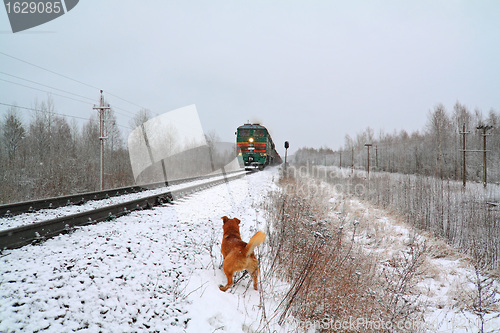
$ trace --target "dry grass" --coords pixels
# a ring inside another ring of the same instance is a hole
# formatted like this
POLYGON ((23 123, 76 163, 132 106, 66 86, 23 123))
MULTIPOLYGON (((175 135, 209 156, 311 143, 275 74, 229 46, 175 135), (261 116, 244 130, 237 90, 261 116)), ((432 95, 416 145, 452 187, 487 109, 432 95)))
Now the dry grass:
MULTIPOLYGON (((347 206, 352 217, 359 218, 363 215, 363 210, 370 211, 372 216, 378 207, 385 210, 382 215, 388 216, 387 210, 395 210, 390 216, 391 223, 376 220, 360 224, 359 231, 365 234, 360 239, 365 247, 372 251, 382 248, 391 249, 386 252, 401 253, 404 257, 393 256, 385 260, 385 265, 394 271, 386 277, 389 283, 397 286, 398 282, 410 278, 416 281, 426 281, 420 286, 420 291, 407 289, 400 293, 388 288, 390 292, 406 302, 407 295, 420 292, 423 296, 434 297, 432 306, 440 309, 447 307, 459 312, 475 315, 478 332, 484 332, 486 327, 498 316, 500 305, 500 296, 498 292, 499 260, 498 211, 484 204, 487 198, 483 192, 470 187, 467 191, 451 182, 442 182, 425 177, 376 175, 368 181, 356 175, 348 175, 332 172, 328 177, 322 177, 346 196, 359 198, 364 201, 351 200, 352 204, 347 206), (418 238, 426 242, 417 242, 414 255, 408 256, 407 247, 414 248, 410 240, 416 236, 408 233, 412 228, 407 225, 420 230, 418 238), (365 191, 358 192, 351 190, 357 186, 360 188, 364 185, 365 191), (421 288, 429 283, 426 291, 421 288), (416 270, 412 268, 416 262, 416 270)), ((313 169, 311 174, 316 177, 322 173, 313 169)), ((412 304, 405 309, 417 309, 412 304)))
MULTIPOLYGON (((383 223, 369 223, 365 221, 365 211, 359 207, 353 207, 347 198, 334 202, 327 202, 331 196, 327 187, 323 187, 320 182, 313 182, 292 177, 286 177, 279 180, 282 190, 271 194, 268 208, 269 218, 266 260, 260 263, 265 273, 264 279, 270 279, 270 273, 286 281, 290 286, 275 312, 281 324, 292 318, 302 321, 314 322, 322 332, 339 331, 332 324, 355 320, 359 323, 380 322, 395 324, 402 321, 419 319, 420 315, 417 308, 418 298, 412 295, 412 288, 423 260, 422 255, 425 251, 425 245, 413 237, 412 244, 406 244, 406 251, 394 255, 392 261, 381 266, 379 255, 369 253, 357 243, 359 233, 373 234, 374 241, 382 233, 383 223), (332 205, 336 214, 332 217, 331 211, 332 205)), ((380 326, 357 326, 355 331, 380 332, 380 326)), ((387 332, 397 331, 388 328, 387 332)), ((397 332, 406 332, 399 328, 397 332)), ((405 331, 414 331, 413 327, 405 331)))

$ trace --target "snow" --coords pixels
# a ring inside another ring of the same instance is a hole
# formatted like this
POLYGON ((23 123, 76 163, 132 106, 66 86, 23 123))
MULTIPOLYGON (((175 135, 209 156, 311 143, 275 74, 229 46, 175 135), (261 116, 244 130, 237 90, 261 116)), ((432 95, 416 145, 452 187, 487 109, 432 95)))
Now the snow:
MULTIPOLYGON (((107 206, 134 200, 149 196, 163 193, 169 191, 175 191, 190 186, 202 184, 211 181, 224 178, 224 176, 217 176, 209 179, 202 179, 193 181, 186 183, 148 190, 136 193, 132 193, 100 200, 90 200, 81 205, 72 205, 50 209, 42 209, 35 212, 22 214, 10 217, 0 217, 0 231, 43 221, 69 215, 76 214, 107 206)), ((238 172, 233 175, 239 174, 238 172)))
MULTIPOLYGON (((242 221, 241 230, 242 238, 247 241, 257 230, 264 230, 267 223, 263 204, 269 191, 277 188, 278 170, 271 168, 197 193, 151 210, 138 211, 114 220, 80 228, 69 234, 56 237, 37 245, 4 251, 0 258, 0 332, 70 332, 74 331, 89 332, 254 332, 264 329, 279 332, 290 332, 294 327, 280 326, 272 316, 288 287, 275 276, 272 283, 258 283, 263 292, 253 290, 248 274, 225 293, 217 287, 226 282, 221 266, 222 216, 237 217, 242 221)), ((473 273, 469 260, 428 235, 418 234, 430 242, 431 247, 422 276, 416 287, 422 294, 421 298, 425 321, 423 332, 477 332, 478 323, 474 314, 460 306, 458 292, 473 287, 470 278, 473 273)), ((401 251, 415 231, 400 222, 396 216, 353 198, 347 198, 348 220, 359 222, 357 241, 367 251, 377 253, 382 261, 401 251)), ((345 198, 333 192, 330 205, 335 208, 345 198)), ((265 265, 261 265, 261 278, 268 282, 270 278, 265 265)), ((499 329, 500 322, 498 318, 488 323, 488 329, 499 329)), ((266 248, 265 243, 257 248, 257 256, 266 248)))
MULTIPOLYGON (((354 198, 345 198, 342 194, 334 192, 333 196, 329 201, 334 208, 342 200, 346 200, 348 204, 347 213, 347 220, 354 220, 361 215, 362 225, 356 237, 356 241, 366 252, 379 254, 380 262, 384 263, 405 250, 413 236, 418 241, 426 243, 428 248, 425 254, 425 261, 419 273, 418 281, 414 290, 419 293, 420 309, 424 314, 424 323, 417 323, 417 328, 424 332, 478 332, 480 325, 478 318, 469 307, 473 297, 475 287, 473 283, 475 274, 471 258, 461 254, 443 241, 435 238, 428 234, 414 229, 399 220, 398 216, 374 207, 370 204, 354 198)), ((485 314, 486 324, 484 328, 485 332, 500 332, 500 324, 499 311, 485 314)), ((497 280, 496 287, 496 299, 500 301, 500 284, 497 280)), ((341 213, 333 211, 333 215, 341 213)))
POLYGON ((229 332, 242 331, 244 326, 258 325, 259 292, 242 286, 250 279, 245 279, 225 294, 217 286, 225 282, 225 276, 219 267, 222 262, 219 245, 222 234, 221 215, 236 216, 242 220, 241 232, 244 239, 249 239, 256 229, 263 227, 264 220, 258 207, 272 184, 277 171, 271 169, 194 194, 175 203, 145 211, 135 212, 112 221, 83 227, 68 235, 62 235, 35 246, 29 246, 4 252, 0 260, 0 332, 29 331, 58 332, 70 331, 105 332, 156 331, 181 332, 210 332, 217 329, 229 332))

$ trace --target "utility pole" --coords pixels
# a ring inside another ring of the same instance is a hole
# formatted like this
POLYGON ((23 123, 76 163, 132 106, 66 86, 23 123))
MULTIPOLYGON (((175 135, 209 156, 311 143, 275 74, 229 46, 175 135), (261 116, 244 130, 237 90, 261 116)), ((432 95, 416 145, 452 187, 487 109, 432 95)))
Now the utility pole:
POLYGON ((104 188, 104 140, 108 138, 105 135, 105 111, 110 109, 109 103, 106 107, 104 103, 103 90, 100 90, 100 103, 99 107, 94 105, 93 109, 98 110, 99 114, 100 124, 100 138, 99 136, 100 142, 100 189, 103 190, 104 188))
POLYGON ((365 148, 366 147, 368 148, 367 153, 368 154, 367 157, 368 160, 367 165, 368 178, 369 178, 370 168, 370 147, 373 145, 371 144, 365 144, 365 148))
POLYGON ((379 169, 378 158, 378 146, 375 147, 376 151, 376 171, 380 170, 379 169))
POLYGON ((351 174, 353 173, 354 167, 354 147, 351 147, 351 174))
POLYGON ((342 150, 339 151, 340 155, 340 159, 339 164, 340 169, 342 169, 342 150))
POLYGON ((466 134, 468 134, 471 132, 466 131, 465 123, 463 123, 463 130, 459 134, 463 135, 462 143, 463 159, 463 186, 465 189, 466 185, 466 180, 467 176, 466 169, 466 134))
POLYGON ((487 185, 487 158, 486 141, 486 137, 491 134, 488 134, 485 132, 493 128, 493 126, 485 125, 481 125, 476 128, 482 130, 483 132, 482 137, 483 135, 483 158, 484 178, 483 185, 485 189, 487 185))

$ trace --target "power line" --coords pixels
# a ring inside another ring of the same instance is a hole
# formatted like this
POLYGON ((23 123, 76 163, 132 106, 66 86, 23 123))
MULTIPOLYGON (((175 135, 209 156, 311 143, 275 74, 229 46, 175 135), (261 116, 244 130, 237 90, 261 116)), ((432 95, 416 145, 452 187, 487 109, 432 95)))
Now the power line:
MULTIPOLYGON (((38 65, 32 63, 11 55, 5 53, 0 51, 0 54, 11 58, 24 63, 35 67, 53 74, 64 78, 78 83, 83 85, 94 89, 101 90, 101 89, 94 86, 75 79, 48 69, 38 65)), ((123 101, 141 108, 146 109, 145 107, 129 101, 118 96, 107 91, 105 91, 107 94, 119 99, 123 101)))
MULTIPOLYGON (((94 102, 94 99, 81 95, 64 90, 31 80, 27 79, 7 73, 3 72, 0 72, 0 74, 2 74, 19 79, 25 81, 46 87, 52 89, 66 93, 72 95, 86 99, 90 100, 90 101, 94 102)), ((134 115, 135 114, 131 111, 127 110, 120 107, 115 106, 112 108, 116 109, 121 110, 132 115, 134 115)), ((6 82, 7 82, 19 85, 32 89, 37 89, 27 86, 25 86, 21 84, 2 79, 0 79, 6 82)), ((119 99, 121 99, 121 98, 112 94, 108 93, 108 94, 113 96, 119 99)), ((129 116, 118 112, 117 113, 127 116, 129 116)), ((130 104, 134 104, 135 105, 134 103, 129 102, 130 104)), ((39 90, 42 91, 44 90, 39 90)))
MULTIPOLYGON (((69 99, 86 104, 94 105, 91 103, 72 98, 71 97, 62 95, 45 90, 29 86, 19 83, 3 79, 0 79, 0 81, 2 81, 35 90, 48 93, 57 96, 69 99)), ((16 76, 1 72, 0 73, 0 74, 4 74, 37 84, 53 89, 60 91, 77 96, 81 97, 86 99, 93 100, 93 99, 83 96, 69 92, 53 87, 49 86, 26 79, 21 78, 16 76)), ((133 113, 127 110, 114 106, 113 108, 117 114, 124 115, 122 116, 128 117, 131 119, 130 115, 133 115, 133 113), (126 114, 116 111, 116 109, 121 110, 130 114, 126 114)))
POLYGON ((31 89, 36 90, 43 92, 45 92, 57 96, 69 99, 86 104, 90 104, 93 105, 91 103, 73 98, 68 96, 63 95, 54 93, 50 91, 45 90, 33 87, 19 83, 3 79, 0 79, 0 81, 2 81, 13 84, 17 85, 31 89))
POLYGON ((119 99, 123 101, 133 105, 139 107, 143 109, 147 109, 147 108, 137 104, 124 99, 118 96, 113 94, 108 91, 106 91, 107 94, 119 99))
POLYGON ((27 61, 21 59, 11 55, 9 55, 3 52, 0 52, 0 54, 30 65, 43 70, 59 76, 78 83, 94 89, 98 89, 99 90, 100 89, 96 87, 78 80, 74 79, 62 74, 53 71, 40 66, 27 61))
POLYGON ((136 115, 132 112, 116 106, 112 106, 113 111, 124 116, 129 117, 127 118, 132 119, 131 115, 132 116, 134 116, 136 115), (121 113, 115 110, 121 110, 127 113, 128 114, 121 113))
MULTIPOLYGON (((21 109, 38 112, 47 112, 47 110, 42 110, 29 107, 25 107, 11 104, 7 103, 0 102, 0 105, 2 105, 21 109)), ((89 121, 90 118, 86 118, 82 117, 69 115, 51 111, 52 114, 60 116, 65 117, 73 118, 82 120, 89 121)), ((131 130, 130 126, 126 126, 118 124, 115 120, 116 127, 117 126, 124 128, 128 130, 131 130)))
MULTIPOLYGON (((40 112, 47 112, 46 110, 42 110, 33 108, 25 107, 11 104, 0 102, 0 105, 8 106, 16 108, 23 109, 31 111, 40 112)), ((73 116, 55 112, 50 112, 53 114, 61 116, 66 117, 74 118, 84 120, 90 120, 87 118, 80 117, 76 116, 73 116)))
POLYGON ((94 101, 94 99, 77 94, 70 92, 57 88, 50 86, 34 81, 10 74, 4 72, 0 72, 0 74, 6 75, 12 77, 25 81, 39 85, 52 89, 66 93, 72 95, 86 99, 91 100, 89 101, 94 101))

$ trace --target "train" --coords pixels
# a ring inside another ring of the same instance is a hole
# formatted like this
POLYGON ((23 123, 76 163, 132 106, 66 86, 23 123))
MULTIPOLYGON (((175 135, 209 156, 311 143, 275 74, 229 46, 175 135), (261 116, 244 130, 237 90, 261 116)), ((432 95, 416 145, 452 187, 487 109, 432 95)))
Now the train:
POLYGON ((263 126, 259 124, 251 124, 247 123, 237 128, 236 134, 236 140, 237 156, 241 167, 245 167, 245 169, 257 169, 261 170, 270 165, 277 165, 282 163, 282 159, 276 150, 275 145, 268 130, 263 126))

